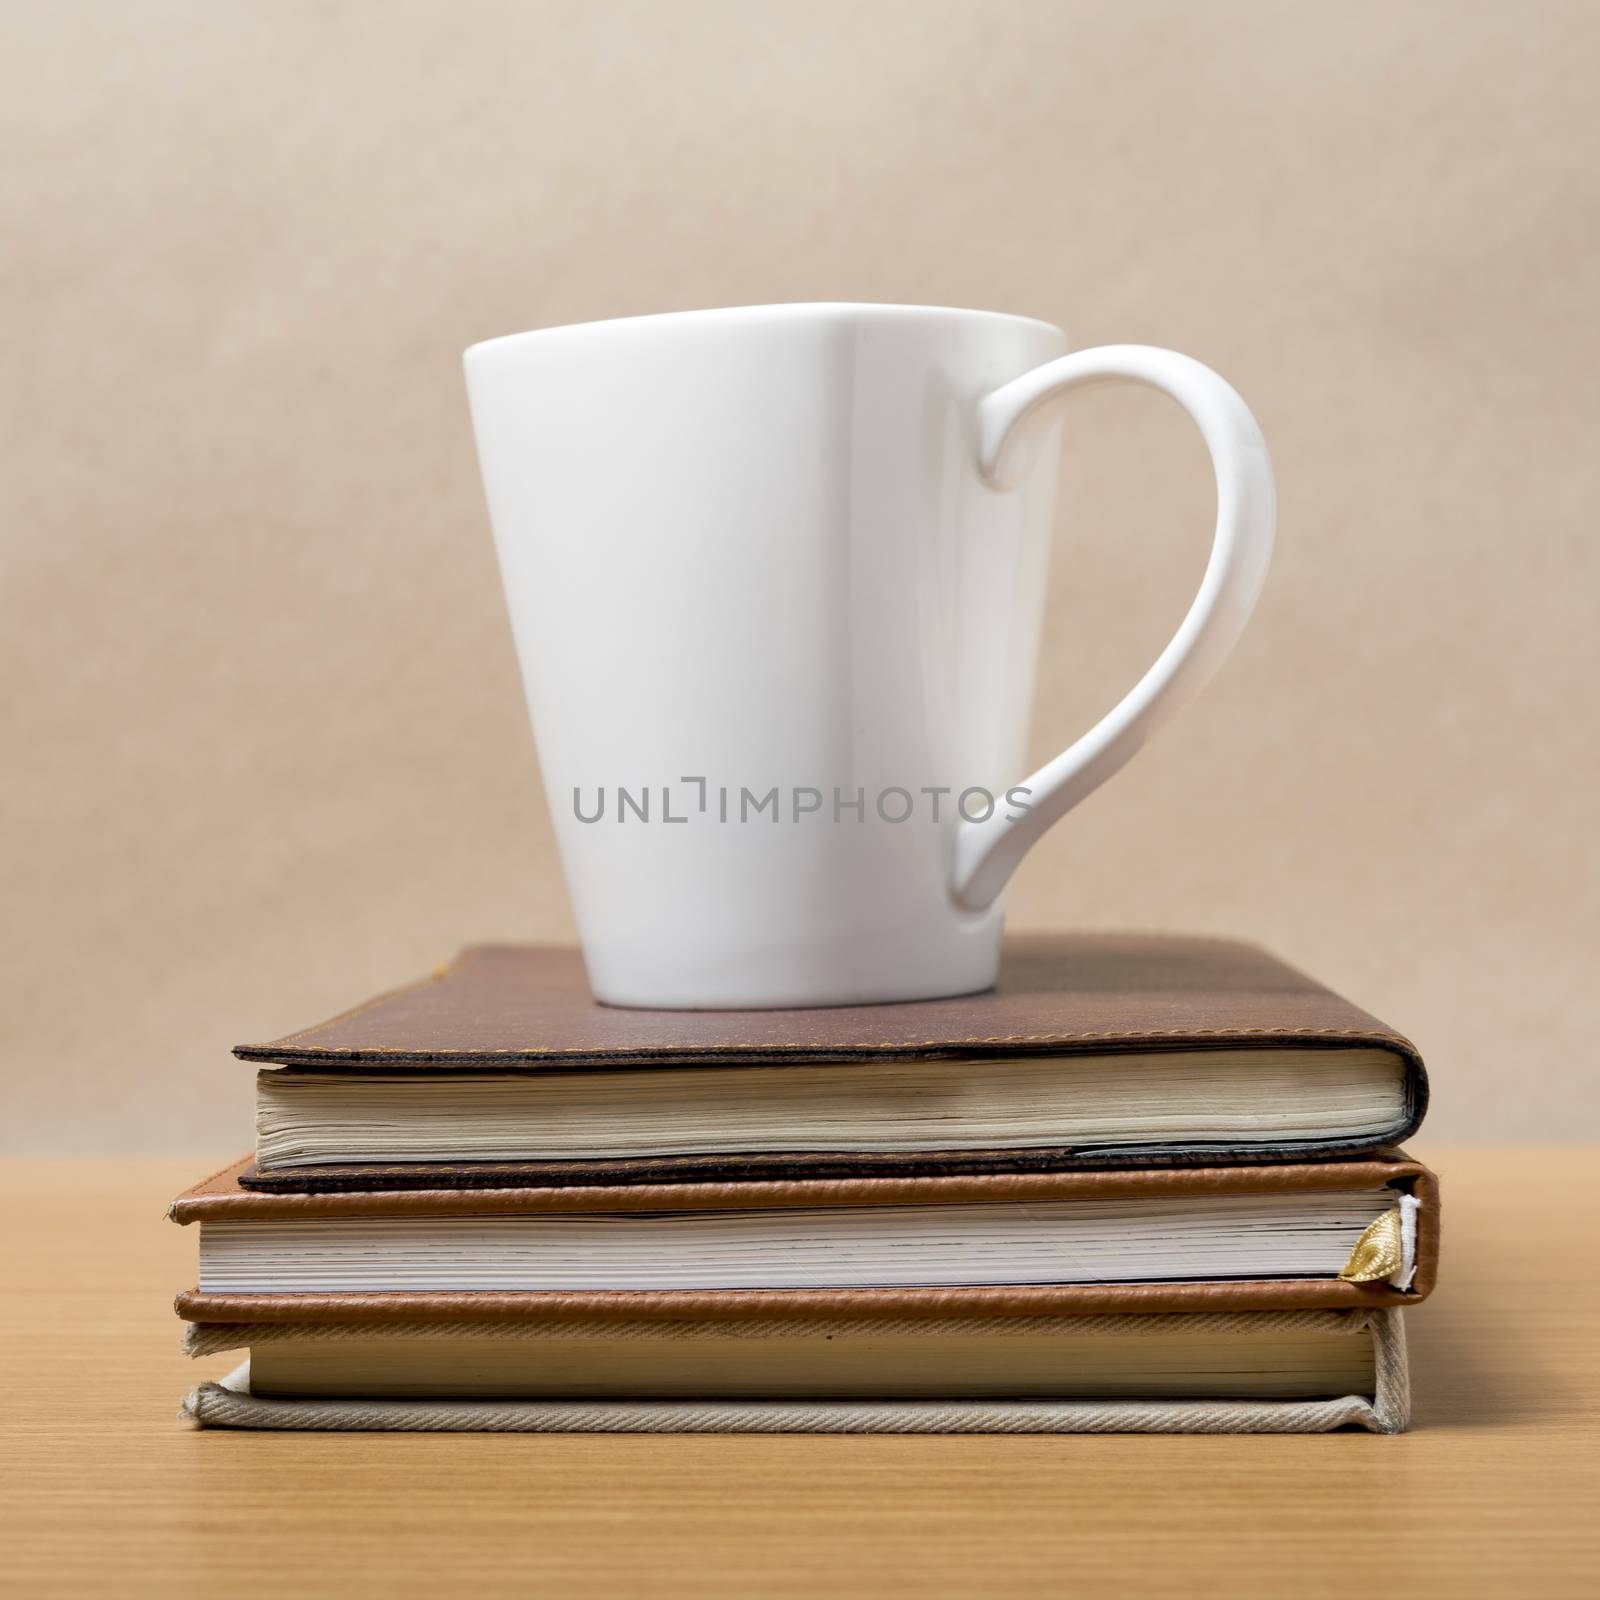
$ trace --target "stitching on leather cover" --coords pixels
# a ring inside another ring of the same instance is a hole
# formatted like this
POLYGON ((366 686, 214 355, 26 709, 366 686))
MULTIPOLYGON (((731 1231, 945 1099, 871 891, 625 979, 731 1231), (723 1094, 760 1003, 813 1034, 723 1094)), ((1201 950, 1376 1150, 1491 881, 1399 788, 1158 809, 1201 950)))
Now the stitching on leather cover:
POLYGON ((441 964, 422 977, 372 997, 358 1005, 314 1025, 261 1046, 245 1046, 240 1048, 261 1049, 284 1045, 357 1017, 387 1002, 445 979, 460 971, 481 952, 482 947, 472 947, 459 953, 451 960, 441 964))
MULTIPOLYGON (((1159 1029, 1072 1031, 984 1036, 941 1037, 917 1040, 854 1041, 836 1046, 840 1051, 877 1050, 957 1049, 965 1046, 1018 1043, 1052 1043, 1096 1039, 1115 1040, 1169 1038, 1236 1038, 1306 1036, 1365 1038, 1399 1045, 1414 1052, 1417 1047, 1402 1035, 1365 1028, 1297 1027, 1216 1028, 1190 1027, 1159 1029)), ((686 1054, 708 1057, 734 1050, 751 1049, 766 1054, 818 1050, 816 1044, 742 1040, 713 1046, 662 1044, 641 1048, 554 1049, 540 1046, 439 1048, 432 1050, 381 1045, 335 1046, 301 1045, 295 1053, 362 1057, 389 1054, 426 1059, 435 1056, 593 1057, 686 1054)), ((256 1052, 274 1050, 356 1016, 383 1001, 438 980, 433 975, 299 1033, 264 1044, 243 1045, 238 1049, 256 1052)))
MULTIPOLYGON (((1432 1206, 1436 1195, 1431 1171, 1402 1151, 1385 1151, 1364 1159, 1283 1163, 1250 1163, 1219 1168, 1169 1166, 1148 1170, 1075 1167, 1047 1173, 819 1178, 793 1177, 759 1180, 705 1180, 670 1183, 551 1186, 512 1184, 472 1191, 472 1206, 493 1214, 572 1214, 595 1209, 658 1210, 765 1210, 837 1205, 975 1203, 1037 1200, 1102 1197, 1107 1193, 1253 1194, 1362 1185, 1409 1186, 1432 1206)), ((180 1225, 210 1215, 268 1217, 303 1215, 436 1215, 460 1208, 462 1192, 449 1187, 264 1193, 241 1188, 237 1179, 253 1159, 247 1156, 172 1202, 180 1225)))
MULTIPOLYGON (((168 1205, 168 1218, 179 1222, 177 1211, 182 1202, 211 1189, 213 1185, 220 1185, 222 1180, 232 1177, 236 1180, 237 1174, 251 1158, 247 1157, 242 1160, 235 1160, 200 1180, 184 1194, 177 1197, 168 1205)), ((226 1192, 223 1188, 215 1192, 226 1192)))
POLYGON ((176 1296, 178 1316, 188 1322, 365 1322, 380 1324, 400 1317, 443 1320, 612 1319, 700 1320, 805 1315, 820 1318, 1068 1315, 1117 1311, 1133 1314, 1183 1311, 1378 1308, 1417 1304, 1421 1295, 1397 1291, 1382 1283, 1356 1284, 1329 1278, 1150 1282, 1146 1283, 846 1289, 538 1291, 402 1291, 218 1294, 191 1288, 176 1296))

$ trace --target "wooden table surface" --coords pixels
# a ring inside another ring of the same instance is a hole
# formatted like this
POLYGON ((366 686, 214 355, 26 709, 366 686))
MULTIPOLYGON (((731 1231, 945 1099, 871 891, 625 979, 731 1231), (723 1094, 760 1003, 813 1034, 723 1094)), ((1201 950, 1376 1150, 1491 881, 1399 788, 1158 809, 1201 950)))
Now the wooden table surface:
POLYGON ((221 1160, 16 1161, 3 1168, 5 1377, 0 1425, 0 1583, 22 1595, 495 1595, 977 1595, 1006 1592, 1138 1595, 1559 1595, 1600 1595, 1600 1284, 1600 1148, 1420 1150, 1444 1175, 1444 1286, 1409 1318, 1416 1394, 1416 1431, 1404 1437, 978 1437, 348 1436, 193 1432, 176 1422, 178 1397, 197 1377, 221 1375, 233 1358, 191 1363, 179 1353, 170 1294, 193 1281, 194 1233, 163 1221, 165 1200, 221 1160))

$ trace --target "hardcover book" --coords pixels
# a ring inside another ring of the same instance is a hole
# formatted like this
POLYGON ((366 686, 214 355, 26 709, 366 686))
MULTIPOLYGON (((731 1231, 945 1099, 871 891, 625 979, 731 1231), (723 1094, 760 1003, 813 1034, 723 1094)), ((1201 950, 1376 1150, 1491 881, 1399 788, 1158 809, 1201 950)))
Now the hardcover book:
POLYGON ((242 1162, 179 1196, 170 1210, 175 1221, 200 1224, 199 1285, 177 1299, 184 1319, 205 1322, 394 1318, 523 1320, 532 1315, 677 1319, 783 1314, 832 1317, 1343 1308, 1413 1305, 1432 1289, 1439 1228, 1437 1184, 1423 1165, 1396 1153, 1372 1160, 1244 1167, 650 1185, 267 1194, 241 1187, 242 1162))
POLYGON ((1408 1425, 1409 1389, 1401 1312, 1356 1310, 1205 1314, 821 1320, 803 1317, 644 1323, 424 1321, 205 1324, 190 1328, 186 1348, 197 1357, 248 1347, 251 1359, 226 1378, 191 1390, 181 1414, 200 1427, 354 1431, 1219 1433, 1320 1432, 1350 1425, 1389 1434, 1408 1425))
POLYGON ((797 1011, 623 1011, 594 1003, 576 950, 479 945, 434 975, 306 1030, 235 1052, 258 1065, 256 1151, 175 1200, 172 1218, 199 1227, 199 1281, 176 1300, 191 1355, 248 1351, 244 1366, 190 1393, 183 1414, 201 1427, 390 1431, 1290 1432, 1406 1426, 1409 1394, 1401 1313, 1433 1288, 1440 1206, 1434 1175, 1393 1145, 1421 1122, 1428 1088, 1418 1051, 1393 1029, 1257 948, 1225 940, 1082 934, 1011 940, 996 989, 951 1000, 797 1011))
POLYGON ((239 1175, 242 1187, 264 1191, 585 1185, 990 1172, 1282 1161, 1349 1155, 1396 1143, 1417 1127, 1426 1105, 1426 1075, 1416 1048, 1399 1033, 1256 947, 1225 940, 1131 935, 1063 935, 1011 940, 995 990, 950 1000, 813 1010, 724 1013, 620 1010, 593 1002, 575 949, 475 946, 439 974, 318 1025, 235 1053, 267 1067, 259 1074, 257 1162, 239 1175))

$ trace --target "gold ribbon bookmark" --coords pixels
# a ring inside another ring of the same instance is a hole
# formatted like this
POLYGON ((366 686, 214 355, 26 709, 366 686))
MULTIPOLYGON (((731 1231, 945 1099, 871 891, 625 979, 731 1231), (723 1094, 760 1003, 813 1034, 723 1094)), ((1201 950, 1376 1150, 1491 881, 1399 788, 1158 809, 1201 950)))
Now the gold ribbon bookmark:
POLYGON ((1404 1259, 1403 1239, 1400 1208, 1396 1205, 1371 1223, 1360 1235, 1345 1266, 1338 1275, 1340 1280, 1352 1282, 1366 1282, 1390 1278, 1401 1270, 1404 1259))

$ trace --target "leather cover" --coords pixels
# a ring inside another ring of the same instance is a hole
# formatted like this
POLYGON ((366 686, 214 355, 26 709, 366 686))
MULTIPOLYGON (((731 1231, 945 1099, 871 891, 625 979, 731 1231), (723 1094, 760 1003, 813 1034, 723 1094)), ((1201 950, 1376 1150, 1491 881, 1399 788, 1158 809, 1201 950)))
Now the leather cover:
POLYGON ((1376 1136, 1244 1144, 1219 1142, 870 1155, 776 1153, 603 1161, 279 1168, 245 1175, 246 1188, 285 1189, 593 1184, 781 1176, 838 1177, 884 1171, 906 1173, 1047 1171, 1075 1163, 1143 1167, 1168 1162, 1220 1163, 1353 1154, 1406 1138, 1426 1111, 1427 1078, 1417 1049, 1399 1033, 1256 947, 1228 940, 1157 935, 1078 934, 1019 937, 1008 942, 996 989, 946 1000, 822 1009, 725 1012, 623 1010, 593 1002, 576 948, 473 946, 434 975, 312 1027, 271 1042, 236 1047, 240 1059, 315 1069, 530 1071, 834 1061, 1091 1054, 1213 1048, 1304 1047, 1306 1072, 1314 1073, 1327 1047, 1367 1046, 1393 1051, 1403 1070, 1402 1109, 1393 1127, 1376 1136))
POLYGON ((1385 1283, 1314 1279, 872 1289, 617 1291, 510 1291, 221 1295, 187 1290, 176 1299, 179 1316, 194 1322, 391 1320, 400 1315, 438 1321, 530 1318, 709 1319, 777 1316, 990 1316, 1382 1307, 1415 1304, 1433 1289, 1439 1242, 1439 1195, 1435 1175, 1400 1151, 1388 1151, 1368 1160, 1203 1168, 1155 1168, 1142 1171, 1076 1170, 1055 1173, 678 1184, 639 1184, 610 1188, 508 1188, 478 1191, 428 1190, 266 1194, 240 1187, 247 1158, 205 1180, 173 1201, 169 1215, 181 1225, 213 1218, 273 1220, 316 1217, 580 1213, 599 1211, 734 1210, 1276 1192, 1391 1186, 1420 1200, 1413 1288, 1402 1292, 1385 1283))

